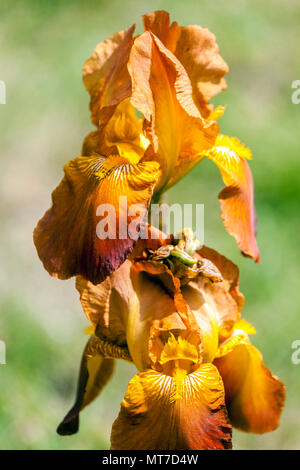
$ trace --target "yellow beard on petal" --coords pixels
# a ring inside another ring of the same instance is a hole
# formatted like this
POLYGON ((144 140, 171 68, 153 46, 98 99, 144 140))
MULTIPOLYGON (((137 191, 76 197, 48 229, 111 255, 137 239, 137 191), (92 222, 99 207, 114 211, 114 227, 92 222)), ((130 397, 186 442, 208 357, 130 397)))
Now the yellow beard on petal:
POLYGON ((174 372, 173 381, 173 390, 170 396, 170 403, 174 402, 174 401, 182 399, 184 395, 185 391, 186 384, 185 381, 187 375, 187 371, 183 369, 179 368, 176 368, 174 372))
POLYGON ((179 335, 176 339, 174 334, 170 332, 170 336, 161 353, 159 362, 163 367, 163 373, 173 377, 172 386, 172 390, 169 396, 170 403, 180 400, 185 396, 186 388, 186 379, 188 374, 194 371, 195 367, 199 362, 199 354, 196 346, 179 335))

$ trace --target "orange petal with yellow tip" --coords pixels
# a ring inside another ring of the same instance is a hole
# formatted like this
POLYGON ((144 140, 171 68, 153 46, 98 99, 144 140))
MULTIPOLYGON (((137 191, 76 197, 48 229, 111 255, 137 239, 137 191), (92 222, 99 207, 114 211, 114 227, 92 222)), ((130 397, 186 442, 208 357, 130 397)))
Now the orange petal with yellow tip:
POLYGON ((226 186, 219 194, 223 222, 227 230, 235 239, 243 254, 253 258, 256 262, 260 262, 260 255, 255 236, 256 234, 256 217, 254 203, 253 183, 251 171, 246 160, 251 158, 251 152, 235 138, 220 135, 217 139, 215 145, 206 155, 210 159, 217 165, 220 171, 224 182, 226 186))
POLYGON ((118 417, 112 426, 111 441, 111 450, 118 450, 207 450, 211 449, 220 450, 231 448, 231 427, 228 421, 222 380, 216 368, 211 364, 203 364, 194 372, 189 375, 179 374, 175 377, 168 376, 152 370, 147 370, 134 376, 130 382, 118 417))
POLYGON ((255 347, 244 342, 239 344, 234 345, 231 352, 219 358, 215 359, 214 363, 221 375, 224 383, 225 390, 226 402, 231 422, 235 427, 241 430, 254 433, 263 433, 275 430, 278 426, 281 413, 285 399, 285 386, 263 363, 261 354, 255 347))
POLYGON ((46 270, 52 275, 61 279, 66 279, 78 274, 96 284, 104 280, 106 276, 116 269, 121 265, 132 250, 135 243, 139 236, 139 231, 143 226, 147 210, 159 173, 158 164, 154 162, 148 162, 132 164, 120 157, 110 157, 106 159, 98 156, 78 157, 68 163, 64 168, 65 176, 52 195, 53 205, 39 222, 34 232, 34 239, 37 250, 46 270), (127 231, 128 226, 132 223, 131 232, 127 231), (135 210, 130 215, 130 208, 135 210))
POLYGON ((191 83, 186 71, 178 60, 162 43, 159 39, 147 31, 135 39, 130 55, 128 68, 132 81, 132 94, 131 103, 145 116, 145 132, 153 147, 154 154, 150 157, 159 162, 162 170, 162 174, 156 191, 162 190, 172 180, 172 185, 185 174, 180 171, 174 172, 177 162, 196 155, 213 146, 218 132, 218 127, 216 123, 206 123, 202 118, 200 113, 193 100, 193 93, 191 83))
POLYGON ((116 106, 123 100, 129 97, 131 93, 131 81, 128 73, 127 66, 129 55, 133 41, 133 34, 136 26, 134 25, 126 30, 118 32, 103 42, 97 45, 91 57, 85 63, 83 69, 83 79, 85 86, 91 97, 90 106, 93 121, 96 126, 100 126, 109 120, 114 111, 116 106))
POLYGON ((207 117, 211 109, 207 102, 226 87, 226 83, 224 77, 228 72, 228 66, 219 54, 219 49, 217 45, 215 35, 206 28, 201 27, 197 25, 183 26, 179 26, 176 21, 170 25, 169 13, 163 11, 156 11, 143 16, 145 30, 150 31, 155 34, 170 51, 175 55, 185 68, 191 81, 193 89, 193 97, 203 116, 207 117))

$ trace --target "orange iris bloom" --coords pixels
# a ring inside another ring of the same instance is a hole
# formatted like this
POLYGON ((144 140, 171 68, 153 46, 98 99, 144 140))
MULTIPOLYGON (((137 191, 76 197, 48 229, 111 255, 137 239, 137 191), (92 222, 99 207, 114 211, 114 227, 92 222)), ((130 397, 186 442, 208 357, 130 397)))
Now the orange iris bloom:
MULTIPOLYGON (((124 217, 125 209, 120 203, 120 197, 126 197, 128 206, 138 204, 141 208, 141 216, 145 215, 153 196, 157 200, 164 191, 174 184, 204 158, 209 158, 218 166, 226 187, 219 193, 223 222, 229 233, 234 236, 243 253, 259 263, 259 253, 255 237, 255 216, 252 177, 247 161, 251 156, 250 151, 237 139, 219 134, 218 119, 225 110, 221 107, 214 110, 208 101, 226 87, 224 76, 228 71, 228 67, 220 55, 214 35, 208 29, 197 26, 181 27, 175 22, 170 25, 168 13, 160 11, 144 15, 144 32, 134 38, 135 25, 124 31, 119 32, 98 45, 83 67, 83 81, 91 97, 90 107, 95 130, 85 138, 81 155, 66 164, 64 177, 52 196, 53 204, 35 228, 34 239, 40 259, 49 273, 61 279, 65 279, 75 275, 81 275, 95 284, 101 282, 124 262, 136 243, 137 237, 120 237, 118 228, 115 239, 99 239, 96 230, 98 219, 97 208, 105 203, 115 207, 117 221, 124 217)), ((126 214, 128 225, 134 216, 126 214)))
POLYGON ((139 242, 133 255, 102 283, 96 286, 81 277, 77 277, 77 284, 84 312, 93 325, 95 331, 85 349, 81 365, 76 403, 57 429, 60 434, 72 434, 78 430, 80 411, 95 399, 112 374, 116 358, 133 362, 139 371, 130 381, 119 414, 112 427, 111 449, 151 449, 155 450, 184 449, 231 449, 231 425, 248 432, 261 433, 274 430, 278 426, 285 395, 284 385, 264 365, 259 351, 250 343, 249 334, 255 333, 254 328, 240 317, 244 299, 239 290, 239 273, 236 265, 210 248, 203 247, 194 254, 194 265, 187 253, 186 238, 177 243, 160 239, 147 246, 147 242, 139 242))

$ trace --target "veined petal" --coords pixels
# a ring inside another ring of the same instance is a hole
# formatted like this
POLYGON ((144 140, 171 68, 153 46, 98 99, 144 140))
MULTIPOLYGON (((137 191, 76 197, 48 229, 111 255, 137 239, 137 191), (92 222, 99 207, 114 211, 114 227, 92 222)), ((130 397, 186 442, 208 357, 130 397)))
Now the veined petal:
POLYGON ((243 254, 253 258, 256 262, 260 262, 260 256, 255 236, 256 234, 256 217, 254 205, 253 184, 251 171, 246 160, 247 158, 251 158, 251 152, 242 144, 236 139, 221 135, 217 138, 215 146, 205 155, 217 165, 220 171, 224 182, 226 186, 219 195, 223 222, 227 230, 235 239, 243 254))
POLYGON ((237 343, 232 342, 229 354, 227 354, 215 359, 214 363, 221 375, 224 383, 225 390, 226 402, 231 422, 234 426, 241 430, 254 433, 263 433, 275 430, 278 426, 281 413, 285 399, 285 386, 264 364, 260 352, 252 345, 247 343, 242 337, 237 343))
MULTIPOLYGON (((161 179, 156 190, 158 191, 165 187, 173 176, 172 185, 177 179, 178 171, 174 176, 174 170, 178 160, 190 159, 213 146, 218 132, 218 127, 216 123, 206 123, 202 118, 200 113, 193 100, 193 93, 190 80, 183 66, 176 58, 162 43, 159 39, 147 31, 135 39, 131 52, 128 67, 132 80, 132 103, 146 118, 145 127, 146 135, 152 143, 154 152, 151 158, 159 162, 162 169, 161 179)), ((180 172, 180 177, 184 176, 180 172)))
POLYGON ((131 82, 127 67, 128 60, 133 41, 133 35, 135 28, 135 24, 131 28, 117 33, 103 42, 97 45, 91 57, 85 63, 83 69, 83 79, 85 86, 91 97, 90 107, 94 124, 99 127, 106 122, 110 118, 114 111, 116 106, 123 100, 129 97, 131 93, 131 82))
POLYGON ((66 279, 78 274, 83 276, 96 284, 104 280, 106 276, 119 267, 124 261, 139 237, 138 229, 143 226, 148 207, 159 173, 158 164, 154 162, 131 164, 125 159, 121 157, 110 157, 106 159, 98 156, 78 157, 68 163, 64 168, 65 176, 52 195, 53 205, 39 222, 34 232, 34 239, 37 250, 46 270, 52 275, 61 279, 66 279), (133 223, 130 233, 126 229, 133 223), (134 223, 140 221, 135 228, 134 223), (134 208, 133 215, 129 213, 134 208))
POLYGON ((195 25, 181 27, 175 21, 170 25, 169 13, 163 11, 156 11, 143 16, 145 30, 150 31, 155 34, 170 51, 175 55, 185 68, 191 81, 193 89, 193 97, 201 112, 203 117, 207 117, 211 110, 211 106, 207 102, 226 87, 226 83, 224 77, 228 72, 228 66, 219 54, 219 49, 217 45, 215 35, 205 28, 195 25))
POLYGON ((103 354, 91 354, 91 348, 93 348, 94 337, 91 337, 86 346, 82 357, 79 374, 76 399, 74 405, 65 417, 57 429, 58 434, 63 435, 70 435, 76 433, 79 427, 79 415, 80 411, 92 402, 98 396, 113 374, 114 366, 114 359, 110 358, 105 358, 103 354))
POLYGON ((136 375, 130 382, 118 417, 112 426, 111 445, 111 450, 140 450, 182 450, 227 449, 231 448, 231 427, 228 422, 222 381, 216 368, 211 364, 203 364, 196 371, 177 380, 173 377, 151 370, 147 370, 136 375))

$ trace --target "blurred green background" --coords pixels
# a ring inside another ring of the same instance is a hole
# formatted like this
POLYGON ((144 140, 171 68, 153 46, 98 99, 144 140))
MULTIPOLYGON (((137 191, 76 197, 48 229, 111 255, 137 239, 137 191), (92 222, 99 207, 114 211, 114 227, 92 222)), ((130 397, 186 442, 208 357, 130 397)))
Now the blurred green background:
POLYGON ((157 9, 165 9, 181 24, 198 24, 208 27, 216 34, 221 53, 229 65, 228 89, 214 100, 215 104, 229 104, 220 124, 222 132, 239 137, 252 149, 254 157, 251 167, 254 175, 256 204, 258 219, 258 240, 262 257, 261 266, 241 256, 235 243, 222 226, 217 195, 223 186, 217 167, 206 160, 167 194, 170 202, 205 203, 205 242, 238 263, 241 271, 241 289, 246 297, 244 315, 258 330, 253 342, 262 352, 266 363, 287 385, 287 400, 279 429, 273 433, 259 436, 234 431, 234 447, 238 449, 300 449, 300 367, 291 363, 291 343, 300 337, 300 289, 299 214, 300 178, 299 137, 300 107, 291 103, 291 82, 300 78, 299 30, 300 6, 299 0, 208 0, 190 1, 172 0, 24 1, 6 2, 2 0, 0 6, 0 77, 7 85, 7 105, 0 105, 1 150, 0 169, 0 199, 1 221, 0 244, 0 287, 1 291, 0 336, 7 346, 7 365, 0 365, 0 449, 108 449, 111 424, 116 416, 129 379, 134 373, 133 367, 119 362, 114 378, 100 397, 83 413, 80 432, 72 437, 59 437, 55 432, 56 426, 72 403, 81 352, 87 338, 82 332, 87 323, 82 312, 73 280, 63 282, 50 278, 38 260, 32 241, 32 229, 50 204, 50 194, 61 178, 63 164, 80 153, 82 139, 91 129, 88 106, 89 98, 81 80, 81 67, 99 41, 139 20, 141 14, 157 9))

